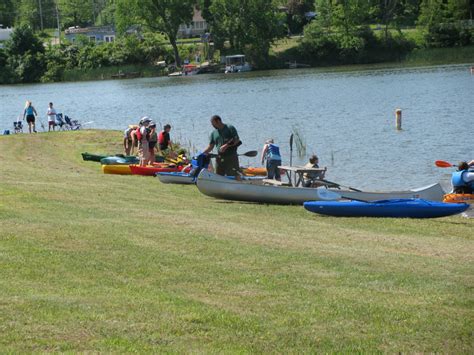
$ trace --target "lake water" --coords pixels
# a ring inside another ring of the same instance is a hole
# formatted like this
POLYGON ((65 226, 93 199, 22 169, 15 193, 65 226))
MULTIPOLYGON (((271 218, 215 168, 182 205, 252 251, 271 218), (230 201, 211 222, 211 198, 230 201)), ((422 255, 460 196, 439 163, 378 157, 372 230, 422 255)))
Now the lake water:
MULTIPOLYGON (((324 72, 312 69, 259 72, 230 75, 219 74, 174 78, 151 78, 115 81, 0 86, 0 130, 11 128, 13 121, 22 113, 24 102, 30 99, 39 112, 44 123, 48 101, 53 101, 58 110, 82 122, 93 121, 88 127, 123 130, 128 124, 136 123, 141 116, 148 115, 160 124, 170 123, 173 127, 172 138, 202 150, 206 146, 211 127, 209 121, 212 114, 219 114, 225 123, 231 123, 236 127, 243 142, 240 151, 260 149, 267 138, 273 137, 281 147, 285 164, 289 159, 289 136, 296 128, 305 142, 307 154, 302 158, 294 157, 294 164, 304 163, 310 154, 317 153, 320 157, 320 165, 328 167, 327 179, 365 189, 396 189, 420 187, 438 181, 447 181, 451 170, 436 168, 433 161, 440 159, 456 162, 460 160, 474 159, 474 78, 467 65, 410 69, 367 70, 339 72, 324 72), (403 109, 403 131, 396 131, 394 114, 396 108, 403 109)), ((257 164, 258 160, 245 158, 242 163, 257 164)))

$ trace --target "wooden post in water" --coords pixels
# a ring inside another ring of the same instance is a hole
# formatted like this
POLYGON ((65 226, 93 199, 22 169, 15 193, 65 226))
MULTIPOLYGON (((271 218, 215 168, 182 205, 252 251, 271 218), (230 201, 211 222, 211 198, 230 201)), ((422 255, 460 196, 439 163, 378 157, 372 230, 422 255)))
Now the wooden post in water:
POLYGON ((397 130, 401 130, 402 128, 402 110, 398 108, 395 112, 396 124, 396 128, 397 130))

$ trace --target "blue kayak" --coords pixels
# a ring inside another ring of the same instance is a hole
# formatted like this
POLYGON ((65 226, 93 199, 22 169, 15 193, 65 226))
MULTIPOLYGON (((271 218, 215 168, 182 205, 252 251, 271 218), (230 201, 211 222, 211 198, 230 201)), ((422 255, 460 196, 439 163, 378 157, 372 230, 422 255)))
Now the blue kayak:
POLYGON ((470 206, 464 203, 448 203, 429 201, 421 199, 390 199, 370 202, 354 201, 313 201, 304 203, 304 208, 311 212, 330 216, 351 217, 384 217, 407 218, 432 218, 443 217, 458 214, 467 210, 470 206))

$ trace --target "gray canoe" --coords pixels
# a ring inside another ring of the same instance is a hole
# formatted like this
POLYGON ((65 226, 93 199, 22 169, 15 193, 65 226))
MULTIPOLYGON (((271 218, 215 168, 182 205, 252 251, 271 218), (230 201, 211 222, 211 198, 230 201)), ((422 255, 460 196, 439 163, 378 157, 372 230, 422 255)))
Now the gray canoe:
POLYGON ((344 198, 349 199, 355 199, 367 201, 407 198, 421 198, 426 200, 441 201, 445 192, 438 183, 419 189, 404 191, 382 192, 360 192, 345 190, 318 188, 289 187, 283 186, 263 185, 260 183, 242 182, 228 179, 205 170, 199 174, 197 181, 197 186, 200 192, 208 196, 220 199, 276 204, 302 204, 308 201, 326 200, 324 191, 327 190, 338 194, 344 198))

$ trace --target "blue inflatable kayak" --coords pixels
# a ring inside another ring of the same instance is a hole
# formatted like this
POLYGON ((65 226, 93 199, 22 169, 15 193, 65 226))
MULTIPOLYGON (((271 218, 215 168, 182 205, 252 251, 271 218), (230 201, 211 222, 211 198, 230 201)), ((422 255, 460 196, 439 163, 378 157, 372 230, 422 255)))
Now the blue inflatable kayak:
POLYGON ((407 218, 434 218, 448 216, 461 213, 468 209, 470 205, 463 203, 448 203, 429 201, 421 199, 392 199, 390 200, 383 200, 370 202, 352 201, 317 201, 305 202, 304 206, 308 211, 329 216, 354 217, 384 217, 407 218))

